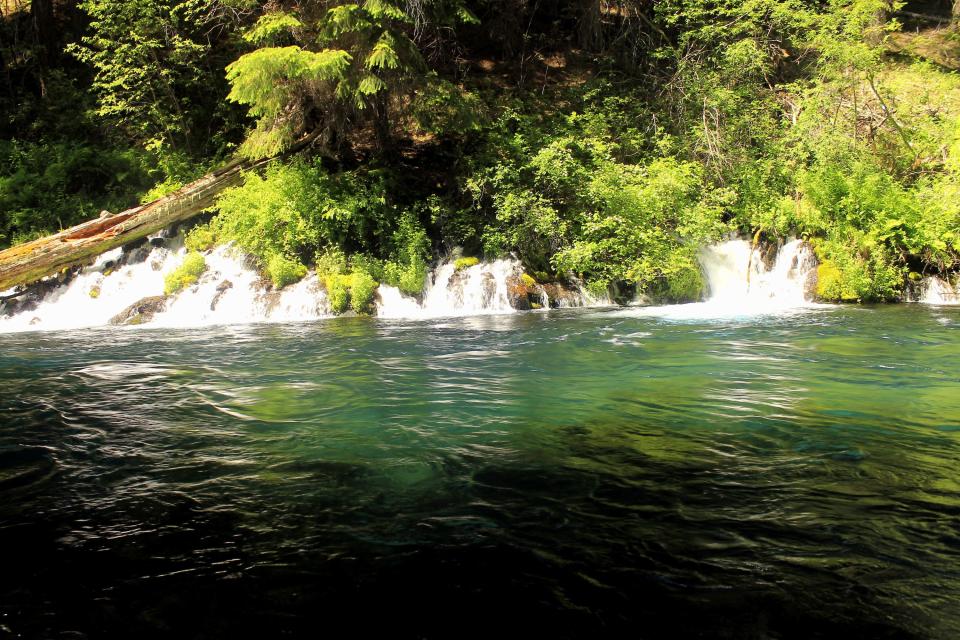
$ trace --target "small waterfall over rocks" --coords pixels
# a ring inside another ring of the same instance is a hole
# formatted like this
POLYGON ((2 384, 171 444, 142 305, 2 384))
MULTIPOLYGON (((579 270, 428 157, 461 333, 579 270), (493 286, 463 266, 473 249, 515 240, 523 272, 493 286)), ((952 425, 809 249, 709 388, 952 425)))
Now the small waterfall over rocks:
POLYGON ((910 301, 933 305, 960 305, 960 276, 953 283, 951 280, 936 276, 929 276, 924 278, 917 284, 911 287, 908 296, 910 301))
POLYGON ((23 295, 6 301, 0 309, 0 331, 65 330, 115 324, 147 324, 160 327, 181 327, 265 321, 309 320, 329 316, 326 296, 315 276, 279 291, 273 290, 268 281, 264 281, 242 253, 229 246, 219 247, 205 255, 207 269, 197 283, 172 296, 164 296, 164 277, 181 263, 186 253, 181 239, 156 237, 143 246, 131 249, 117 249, 102 255, 71 277, 60 279, 52 278, 33 286, 23 295))
POLYGON ((541 284, 525 280, 523 268, 519 260, 510 257, 489 262, 483 262, 458 270, 453 259, 440 264, 429 277, 420 301, 404 295, 393 286, 380 285, 376 311, 379 317, 413 319, 508 313, 536 308, 562 308, 594 306, 608 302, 592 297, 579 286, 571 288, 558 283, 541 284))
POLYGON ((781 245, 753 246, 748 240, 732 239, 702 248, 698 256, 706 285, 704 302, 641 308, 625 312, 630 315, 650 315, 678 319, 702 319, 749 316, 786 311, 811 305, 815 294, 817 259, 811 246, 806 241, 793 239, 781 245))
MULTIPOLYGON (((24 294, 0 302, 0 332, 43 330, 66 330, 108 325, 147 325, 153 327, 187 327, 238 323, 307 321, 332 316, 325 291, 313 271, 298 283, 276 290, 260 275, 247 256, 229 245, 205 253, 206 270, 195 284, 171 296, 164 296, 164 277, 179 266, 187 252, 180 237, 165 238, 161 235, 141 244, 111 251, 98 257, 90 266, 33 284, 24 294)), ((413 298, 386 284, 378 287, 376 310, 379 317, 414 319, 508 313, 529 309, 591 306, 607 302, 588 295, 579 285, 567 286, 559 283, 539 284, 525 276, 520 261, 509 257, 457 270, 453 260, 444 261, 428 277, 421 296, 413 298)))
POLYGON ((813 299, 817 261, 812 249, 806 241, 793 239, 787 242, 777 250, 773 247, 753 247, 747 240, 731 240, 703 248, 699 256, 707 284, 707 302, 714 304, 745 307, 766 306, 786 307, 801 306, 813 299))

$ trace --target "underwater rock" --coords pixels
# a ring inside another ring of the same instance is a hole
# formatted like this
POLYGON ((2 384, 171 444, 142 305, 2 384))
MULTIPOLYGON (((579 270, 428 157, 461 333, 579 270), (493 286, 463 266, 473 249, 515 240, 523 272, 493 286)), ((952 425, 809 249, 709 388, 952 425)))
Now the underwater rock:
POLYGON ((167 298, 164 296, 151 296, 142 299, 134 303, 110 319, 109 325, 139 325, 150 321, 158 313, 163 312, 166 308, 167 298))
POLYGON ((0 449, 0 491, 6 491, 25 487, 34 484, 47 478, 56 471, 56 463, 49 450, 39 447, 23 447, 12 449, 0 449))

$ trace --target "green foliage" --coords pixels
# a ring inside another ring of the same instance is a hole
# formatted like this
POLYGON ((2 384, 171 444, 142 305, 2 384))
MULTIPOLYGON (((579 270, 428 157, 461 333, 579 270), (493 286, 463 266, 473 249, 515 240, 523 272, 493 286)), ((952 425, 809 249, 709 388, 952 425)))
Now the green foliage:
POLYGON ((99 98, 98 115, 117 124, 154 149, 169 146, 191 148, 191 96, 202 96, 205 91, 209 94, 209 81, 203 80, 202 63, 210 45, 203 38, 202 12, 203 4, 200 0, 169 1, 164 0, 85 0, 79 5, 90 17, 90 32, 69 49, 78 59, 92 66, 96 72, 93 87, 99 98))
POLYGON ((384 264, 383 281, 409 295, 418 295, 423 291, 428 269, 429 241, 426 232, 413 213, 405 212, 401 217, 392 238, 392 250, 390 259, 384 264))
POLYGON ((149 183, 149 160, 143 152, 125 151, 82 143, 34 143, 12 140, 0 142, 0 248, 49 234, 98 216, 103 209, 117 212, 128 208, 136 199, 136 194, 149 183))
POLYGON ((302 264, 298 261, 287 257, 282 254, 278 253, 272 255, 267 259, 265 271, 275 287, 279 289, 296 282, 300 281, 307 273, 307 267, 302 264))
POLYGON ((379 238, 390 233, 392 211, 386 203, 380 177, 353 173, 330 174, 317 164, 295 161, 289 164, 271 163, 262 176, 255 173, 248 174, 243 185, 223 192, 216 203, 219 213, 209 224, 217 243, 233 241, 242 249, 254 255, 264 264, 274 255, 282 255, 308 265, 320 247, 331 245, 348 248, 354 251, 377 248, 379 238))
POLYGON ((478 96, 463 89, 446 80, 438 79, 434 73, 428 78, 428 82, 417 92, 412 105, 412 115, 420 130, 439 136, 459 135, 481 130, 483 122, 484 105, 478 96))
POLYGON ((196 252, 189 252, 185 258, 182 264, 173 271, 166 275, 164 279, 164 291, 165 295, 170 295, 179 291, 196 283, 207 268, 205 259, 203 255, 196 252))
POLYGON ((374 295, 379 284, 370 274, 362 270, 356 270, 351 274, 350 285, 350 301, 351 307, 357 314, 368 314, 373 312, 373 301, 374 295))
POLYGON ((293 14, 282 12, 274 12, 262 15, 253 27, 243 35, 243 39, 253 44, 272 44, 295 30, 302 28, 302 23, 293 14))
POLYGON ((260 158, 275 155, 292 144, 303 129, 302 119, 306 116, 305 102, 309 94, 321 92, 328 98, 345 78, 352 59, 349 53, 342 50, 328 49, 318 52, 307 51, 296 46, 262 48, 244 55, 227 67, 227 80, 232 84, 228 100, 249 106, 249 114, 258 120, 257 128, 244 143, 240 151, 248 158, 260 158))
POLYGON ((185 235, 184 242, 187 249, 192 252, 202 252, 210 249, 214 247, 216 243, 216 236, 209 224, 201 224, 194 227, 185 235))
POLYGON ((475 266, 479 263, 479 259, 475 257, 462 257, 454 260, 454 267, 457 272, 461 271, 468 268, 475 266))
POLYGON ((350 275, 330 274, 324 277, 322 281, 326 290, 331 309, 333 313, 338 315, 343 313, 350 307, 350 293, 349 289, 351 282, 350 275))

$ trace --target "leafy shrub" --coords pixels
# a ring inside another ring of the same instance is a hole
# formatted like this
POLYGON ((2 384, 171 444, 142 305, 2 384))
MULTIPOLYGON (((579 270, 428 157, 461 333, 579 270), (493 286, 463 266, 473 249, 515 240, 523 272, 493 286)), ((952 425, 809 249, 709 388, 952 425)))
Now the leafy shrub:
POLYGON ((208 224, 202 224, 194 227, 187 233, 184 239, 184 244, 189 251, 202 252, 211 249, 216 243, 216 236, 214 232, 208 224))
POLYGON ((350 305, 350 289, 351 279, 349 275, 337 274, 329 274, 324 277, 322 281, 326 290, 331 309, 334 313, 339 315, 347 310, 350 305))
POLYGON ((371 313, 373 308, 373 300, 378 284, 369 273, 359 270, 351 273, 350 286, 350 306, 356 313, 361 314, 371 313))
POLYGON ((204 256, 196 252, 189 252, 185 258, 182 264, 164 278, 164 291, 165 295, 170 295, 196 283, 207 268, 204 256))
POLYGON ((412 212, 406 212, 401 218, 392 238, 393 249, 391 259, 384 264, 383 273, 383 281, 409 295, 418 295, 422 292, 428 271, 427 259, 429 248, 429 241, 425 230, 412 212))
POLYGON ((307 274, 307 267, 300 263, 299 261, 288 258, 281 254, 274 254, 267 260, 266 273, 276 288, 282 288, 290 284, 300 281, 307 274))
POLYGON ((0 140, 0 248, 34 239, 98 216, 101 210, 122 211, 137 201, 137 193, 149 183, 149 158, 141 152, 127 151, 81 143, 34 143, 15 140, 0 140))

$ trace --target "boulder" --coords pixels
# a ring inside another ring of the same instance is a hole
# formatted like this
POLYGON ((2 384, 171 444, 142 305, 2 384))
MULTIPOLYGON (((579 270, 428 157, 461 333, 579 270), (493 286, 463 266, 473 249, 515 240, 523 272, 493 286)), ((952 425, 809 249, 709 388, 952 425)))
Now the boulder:
POLYGON ((138 325, 151 321, 156 314, 165 310, 167 301, 166 296, 150 296, 142 299, 129 306, 109 320, 109 324, 114 325, 138 325))
POLYGON ((511 306, 518 310, 529 310, 532 308, 530 298, 531 290, 523 280, 520 275, 511 275, 506 281, 508 301, 511 306))

